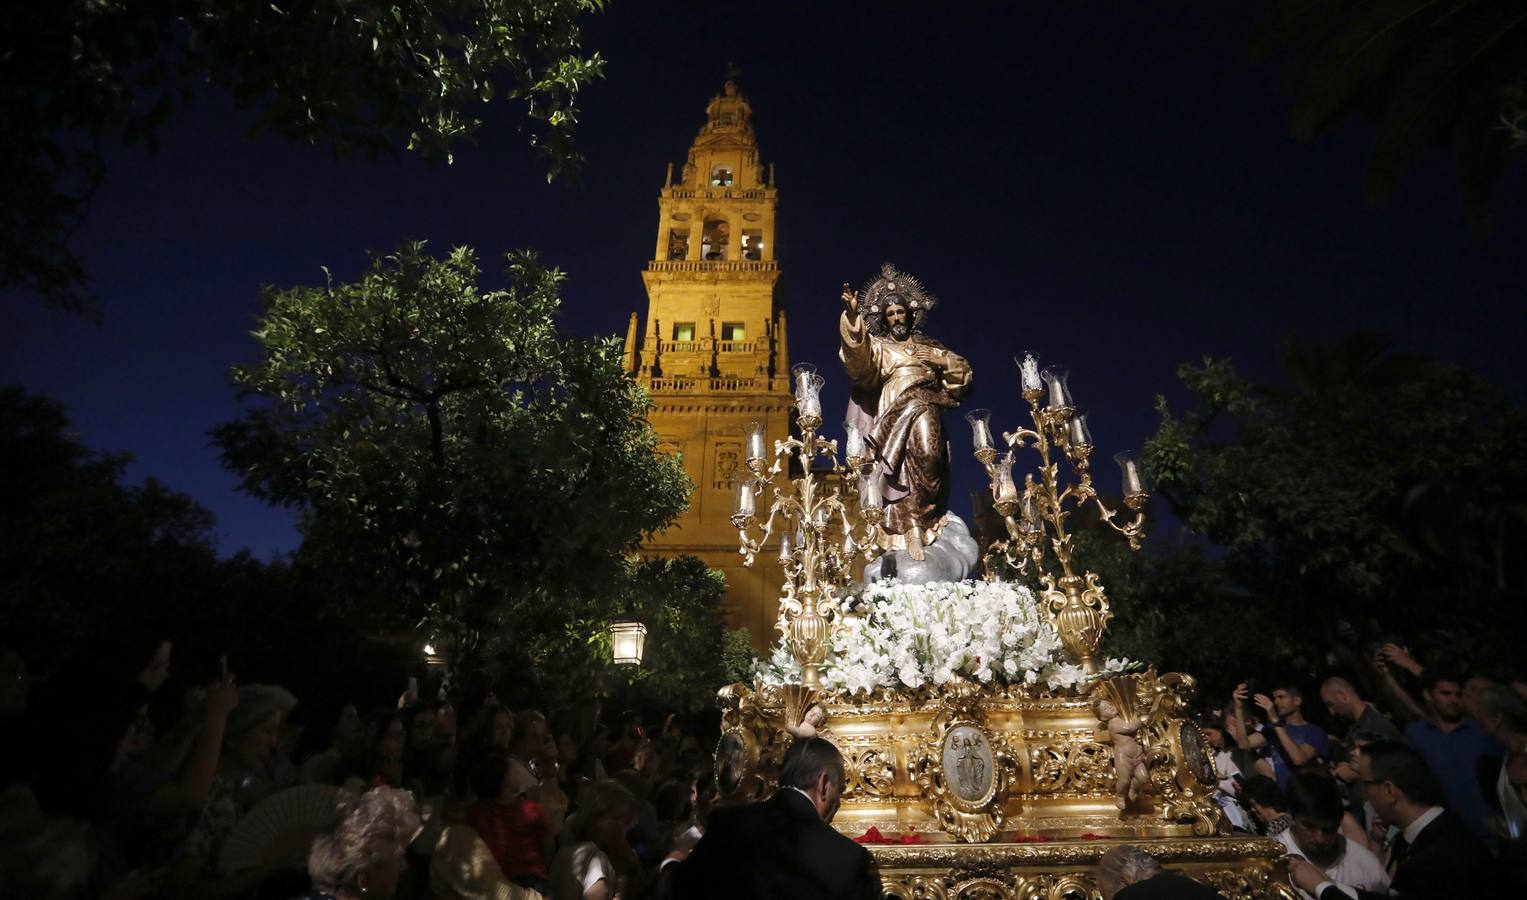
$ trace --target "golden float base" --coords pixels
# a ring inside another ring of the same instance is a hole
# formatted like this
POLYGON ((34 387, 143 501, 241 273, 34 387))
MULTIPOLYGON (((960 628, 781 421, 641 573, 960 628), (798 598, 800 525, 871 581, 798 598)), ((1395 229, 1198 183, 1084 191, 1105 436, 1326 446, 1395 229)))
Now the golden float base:
POLYGON ((762 799, 774 791, 784 751, 797 734, 814 732, 840 748, 847 779, 834 827, 852 838, 876 828, 885 838, 916 842, 871 846, 889 895, 918 900, 969 898, 1063 900, 1094 897, 1093 867, 1104 850, 1123 842, 1139 844, 1169 867, 1213 884, 1230 898, 1292 897, 1274 868, 1282 847, 1274 841, 1231 836, 1213 794, 1217 778, 1196 726, 1181 715, 1194 681, 1186 675, 1147 672, 1090 683, 1084 693, 1054 693, 1031 687, 982 685, 959 679, 935 688, 878 691, 871 695, 816 691, 801 685, 730 685, 718 694, 724 728, 716 756, 717 780, 727 804, 762 799), (1126 789, 1121 796, 1114 738, 1095 712, 1101 699, 1137 725, 1126 759, 1138 758, 1146 773, 1124 766, 1126 789))
MULTIPOLYGON (((1060 841, 1034 844, 955 844, 869 847, 878 864, 886 896, 912 900, 1089 900, 1098 896, 1093 872, 1099 857, 1122 840, 1060 841)), ((1168 868, 1214 886, 1229 900, 1293 900, 1278 859, 1284 851, 1277 841, 1226 836, 1209 838, 1157 838, 1128 841, 1142 846, 1168 868)))

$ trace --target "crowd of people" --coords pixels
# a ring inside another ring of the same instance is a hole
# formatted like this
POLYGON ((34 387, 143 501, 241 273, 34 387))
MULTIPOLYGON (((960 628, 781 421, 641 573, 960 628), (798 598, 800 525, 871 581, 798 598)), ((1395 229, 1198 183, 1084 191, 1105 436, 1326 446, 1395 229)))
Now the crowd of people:
POLYGON ((1378 647, 1367 671, 1327 677, 1318 690, 1331 731, 1307 719, 1304 693, 1294 681, 1258 685, 1242 681, 1201 726, 1215 752, 1220 802, 1234 828, 1276 838, 1291 854, 1290 875, 1303 896, 1329 900, 1377 896, 1420 898, 1527 895, 1527 684, 1437 663, 1423 666, 1398 642, 1378 647))
POLYGON ((93 694, 64 716, 57 690, 39 704, 24 659, 0 648, 0 730, 6 734, 0 795, 0 897, 137 898, 440 898, 444 900, 613 900, 651 893, 660 862, 692 848, 716 798, 711 757, 680 718, 671 716, 650 736, 640 713, 627 712, 606 723, 599 699, 589 698, 563 709, 508 708, 489 692, 445 691, 424 699, 414 687, 380 709, 364 710, 351 703, 301 711, 299 698, 282 685, 240 683, 231 671, 220 674, 169 705, 158 695, 170 671, 172 644, 157 642, 140 671, 99 672, 93 694), (308 820, 272 818, 272 810, 293 796, 330 798, 327 816, 308 820), (265 828, 251 857, 239 824, 248 820, 265 828), (150 710, 165 705, 181 707, 172 724, 160 730, 150 710), (240 844, 239 866, 229 867, 230 835, 240 844))
MULTIPOLYGON (((877 896, 879 886, 868 853, 828 828, 843 788, 843 767, 835 748, 806 736, 791 748, 776 799, 744 815, 720 809, 709 745, 673 716, 651 735, 636 711, 607 720, 596 697, 559 709, 509 708, 488 691, 442 691, 427 700, 414 687, 378 710, 346 702, 292 716, 301 701, 282 685, 241 683, 225 670, 170 704, 159 695, 171 668, 172 644, 158 641, 137 668, 49 698, 44 716, 30 697, 31 676, 18 653, 0 649, 0 726, 6 735, 0 760, 0 896, 77 898, 238 897, 327 900, 381 897, 514 900, 604 900, 686 896, 683 886, 736 875, 769 842, 801 840, 788 852, 843 880, 841 896, 877 896), (329 804, 318 819, 274 819, 271 804, 305 790, 329 804), (150 710, 180 707, 163 730, 150 710), (230 844, 244 853, 230 866, 230 844)), ((1410 899, 1527 893, 1527 685, 1420 663, 1396 643, 1380 648, 1366 677, 1332 675, 1318 687, 1329 730, 1309 720, 1299 684, 1242 682, 1201 727, 1215 754, 1221 804, 1231 829, 1268 835, 1286 846, 1291 879, 1303 896, 1331 900, 1392 896, 1410 899)), ((1139 853, 1125 849, 1098 872, 1104 896, 1139 896, 1175 883, 1139 853)), ((765 868, 758 877, 775 884, 782 872, 765 868)))

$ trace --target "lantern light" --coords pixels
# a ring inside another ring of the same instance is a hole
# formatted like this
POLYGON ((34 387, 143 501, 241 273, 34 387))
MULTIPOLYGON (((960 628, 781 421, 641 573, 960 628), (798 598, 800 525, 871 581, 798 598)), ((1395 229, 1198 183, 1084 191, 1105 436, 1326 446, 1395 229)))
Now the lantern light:
POLYGON ((647 629, 642 622, 632 619, 618 619, 611 623, 610 628, 613 662, 617 665, 626 665, 639 666, 642 660, 647 629))

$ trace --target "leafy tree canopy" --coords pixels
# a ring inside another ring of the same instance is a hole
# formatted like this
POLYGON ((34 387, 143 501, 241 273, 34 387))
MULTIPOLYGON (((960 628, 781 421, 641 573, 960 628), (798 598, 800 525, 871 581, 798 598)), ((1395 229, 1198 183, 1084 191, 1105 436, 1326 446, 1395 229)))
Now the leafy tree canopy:
POLYGON ((1464 652, 1476 662, 1515 659, 1510 642, 1522 624, 1522 552, 1527 529, 1527 419, 1501 392, 1462 369, 1423 357, 1394 353, 1374 335, 1354 335, 1328 347, 1291 343, 1282 355, 1288 386, 1253 385, 1222 359, 1181 367, 1178 373, 1193 396, 1192 406, 1176 412, 1159 399, 1162 424, 1147 445, 1147 462, 1158 492, 1188 529, 1209 542, 1225 580, 1217 595, 1239 598, 1245 617, 1267 654, 1313 670, 1341 642, 1358 649, 1383 634, 1402 633, 1419 645, 1464 652))
POLYGON ((569 703, 577 698, 568 693, 594 683, 629 680, 628 704, 689 714, 714 707, 716 689, 736 679, 727 656, 730 641, 719 606, 725 578, 696 557, 684 556, 673 559, 630 559, 614 602, 604 609, 569 622, 563 630, 535 635, 512 656, 500 655, 509 661, 523 660, 530 670, 512 681, 533 685, 539 696, 569 703), (647 626, 643 663, 627 672, 612 672, 609 626, 614 617, 633 617, 647 626))
POLYGON ((354 609, 394 621, 429 616, 457 649, 471 648, 480 637, 553 633, 607 609, 626 576, 626 552, 672 521, 686 505, 690 486, 677 459, 655 453, 655 436, 645 420, 649 399, 623 371, 617 342, 560 335, 554 321, 562 276, 526 252, 509 255, 508 290, 482 291, 473 252, 462 247, 437 260, 418 242, 380 259, 355 283, 265 291, 266 312, 254 333, 264 358, 234 371, 234 380, 253 404, 243 416, 214 430, 225 461, 255 496, 301 509, 304 540, 298 559, 333 578, 346 596, 367 598, 354 609))
POLYGON ((1258 55, 1280 55, 1296 100, 1290 119, 1296 136, 1307 139, 1357 115, 1375 121, 1376 131, 1367 176, 1368 196, 1377 203, 1387 197, 1404 169, 1430 147, 1445 146, 1453 151, 1467 208, 1478 223, 1485 220, 1492 190, 1507 167, 1527 149, 1527 21, 1520 4, 1495 0, 1344 0, 1329 2, 1279 0, 1253 44, 1258 55))
POLYGON ((576 168, 580 159, 572 141, 578 88, 601 75, 603 60, 581 52, 578 16, 603 8, 604 0, 435 0, 411 3, 341 0, 294 3, 263 0, 58 0, 9 8, 0 47, 0 163, 6 174, 0 194, 0 284, 39 293, 52 304, 75 310, 86 307, 84 264, 68 247, 69 234, 88 212, 89 198, 107 175, 101 144, 114 138, 153 145, 160 126, 204 83, 226 91, 251 115, 254 130, 331 148, 337 154, 389 155, 403 148, 450 160, 452 148, 475 133, 490 102, 522 103, 529 142, 545 157, 551 177, 576 168))

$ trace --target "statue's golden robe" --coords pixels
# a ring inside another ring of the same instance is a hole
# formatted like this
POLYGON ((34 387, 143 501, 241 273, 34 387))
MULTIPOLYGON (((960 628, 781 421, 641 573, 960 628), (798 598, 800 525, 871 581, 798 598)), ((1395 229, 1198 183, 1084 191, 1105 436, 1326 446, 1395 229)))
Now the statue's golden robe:
POLYGON ((972 388, 969 362, 932 339, 916 332, 903 342, 869 333, 861 316, 850 317, 846 312, 840 318, 840 358, 854 387, 847 420, 860 428, 886 475, 886 533, 900 535, 917 528, 931 537, 948 509, 949 451, 940 416, 942 409, 956 407, 972 388))

